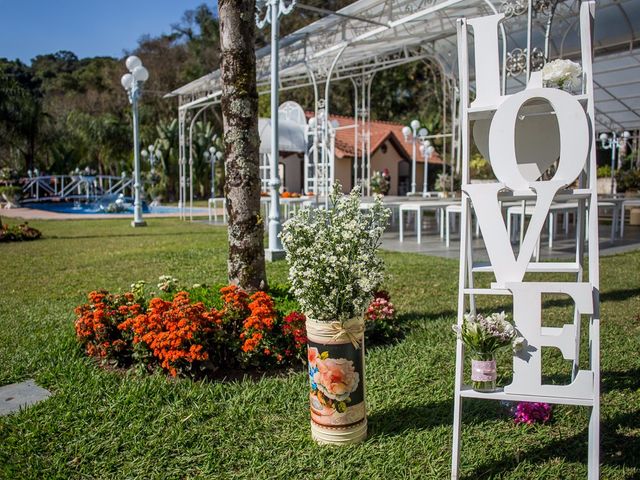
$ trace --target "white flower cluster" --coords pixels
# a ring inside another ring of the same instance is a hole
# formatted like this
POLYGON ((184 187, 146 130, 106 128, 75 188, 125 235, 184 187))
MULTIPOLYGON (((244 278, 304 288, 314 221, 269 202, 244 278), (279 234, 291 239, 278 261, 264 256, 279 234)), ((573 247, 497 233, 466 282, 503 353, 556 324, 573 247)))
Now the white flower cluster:
POLYGON ((510 345, 515 352, 524 347, 525 342, 524 338, 520 336, 517 330, 508 319, 504 311, 500 313, 494 313, 486 317, 480 314, 474 315, 470 313, 465 314, 462 326, 454 325, 452 327, 457 336, 462 340, 464 344, 474 352, 483 354, 492 353, 500 349, 510 345))
POLYGON ((163 275, 159 277, 159 282, 156 287, 165 292, 171 292, 176 290, 178 286, 178 281, 176 278, 169 275, 163 275))
POLYGON ((576 84, 582 72, 581 66, 577 63, 570 60, 557 59, 548 63, 542 68, 542 77, 545 84, 555 85, 562 88, 565 84, 571 86, 576 84))
POLYGON ((309 317, 319 321, 344 321, 355 317, 362 316, 382 282, 384 266, 383 261, 376 254, 390 214, 389 210, 383 206, 381 197, 377 196, 371 209, 362 210, 360 204, 360 188, 356 186, 348 196, 342 196, 340 184, 335 184, 331 198, 332 208, 328 210, 303 208, 292 218, 284 224, 281 237, 289 265, 289 277, 292 284, 292 291, 299 302, 304 313, 309 317))

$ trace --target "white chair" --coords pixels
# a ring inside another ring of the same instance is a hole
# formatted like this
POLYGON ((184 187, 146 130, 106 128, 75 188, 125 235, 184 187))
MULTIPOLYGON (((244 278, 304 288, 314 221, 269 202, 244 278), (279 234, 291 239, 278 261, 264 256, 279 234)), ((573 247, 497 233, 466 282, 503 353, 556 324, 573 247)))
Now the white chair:
POLYGON ((221 207, 218 207, 218 203, 220 203, 222 210, 222 215, 223 223, 227 223, 226 198, 224 197, 220 197, 216 198, 208 198, 208 212, 209 222, 212 222, 212 219, 215 219, 216 223, 218 220, 218 209, 221 207))
POLYGON ((620 205, 619 234, 620 238, 623 238, 624 234, 625 219, 626 213, 625 215, 625 210, 627 207, 632 208, 636 207, 640 207, 640 199, 624 199, 620 205))
MULTIPOLYGON (((453 220, 455 226, 456 215, 461 215, 462 211, 462 207, 461 204, 454 204, 446 207, 445 212, 445 241, 446 247, 450 247, 450 235, 452 220, 453 220)), ((479 224, 472 211, 473 218, 475 221, 475 237, 479 236, 479 224)))
MULTIPOLYGON (((548 247, 552 249, 555 236, 555 226, 558 214, 564 215, 563 224, 565 234, 568 234, 569 225, 568 216, 571 213, 576 214, 578 205, 577 203, 555 203, 549 209, 549 213, 547 221, 548 225, 548 247)), ((507 230, 511 238, 514 239, 515 234, 522 227, 520 219, 524 216, 529 216, 533 215, 534 209, 534 205, 527 205, 523 214, 522 206, 512 206, 507 208, 507 230), (512 229, 515 222, 512 221, 512 215, 518 220, 516 229, 512 229)))

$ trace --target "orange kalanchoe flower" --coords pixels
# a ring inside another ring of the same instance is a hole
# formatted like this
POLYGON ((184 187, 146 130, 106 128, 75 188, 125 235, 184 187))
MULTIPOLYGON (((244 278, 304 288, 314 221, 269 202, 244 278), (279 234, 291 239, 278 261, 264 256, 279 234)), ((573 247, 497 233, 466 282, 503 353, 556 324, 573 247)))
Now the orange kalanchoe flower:
POLYGON ((258 291, 250 297, 251 302, 248 305, 250 314, 243 323, 243 331, 239 337, 244 340, 242 347, 243 352, 247 353, 256 350, 263 338, 263 333, 272 330, 276 315, 274 303, 271 297, 264 292, 258 291))
POLYGON ((140 313, 141 307, 133 302, 133 297, 128 295, 113 295, 101 290, 88 293, 89 303, 78 306, 75 310, 77 317, 75 324, 76 335, 81 344, 83 344, 88 355, 101 358, 114 360, 119 363, 124 362, 130 350, 126 342, 122 339, 121 334, 117 327, 123 321, 140 313))
POLYGON ((146 314, 139 315, 124 322, 118 327, 122 330, 129 330, 133 332, 133 343, 143 343, 159 361, 161 366, 173 376, 177 375, 180 368, 198 361, 204 361, 208 359, 209 355, 206 348, 207 337, 214 331, 219 316, 217 312, 208 312, 200 301, 191 305, 188 293, 183 291, 176 294, 172 302, 167 301, 157 298, 151 300, 146 314))

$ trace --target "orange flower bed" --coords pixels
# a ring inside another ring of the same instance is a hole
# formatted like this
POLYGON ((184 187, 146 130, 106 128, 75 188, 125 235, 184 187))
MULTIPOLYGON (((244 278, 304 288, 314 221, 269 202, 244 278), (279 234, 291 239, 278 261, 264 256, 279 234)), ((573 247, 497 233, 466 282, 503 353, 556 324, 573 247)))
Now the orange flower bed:
POLYGON ((78 339, 88 355, 113 362, 121 366, 128 366, 134 363, 141 364, 150 369, 157 366, 172 376, 183 374, 198 375, 221 368, 269 367, 303 361, 306 357, 306 344, 305 315, 291 310, 296 304, 281 287, 273 289, 279 309, 271 295, 261 291, 251 294, 234 285, 227 285, 217 291, 199 287, 191 292, 180 291, 174 295, 163 294, 163 298, 145 299, 144 288, 118 295, 102 291, 90 292, 88 304, 77 306, 75 328, 78 339), (204 301, 192 301, 193 295, 204 301), (214 309, 205 305, 218 305, 214 309))

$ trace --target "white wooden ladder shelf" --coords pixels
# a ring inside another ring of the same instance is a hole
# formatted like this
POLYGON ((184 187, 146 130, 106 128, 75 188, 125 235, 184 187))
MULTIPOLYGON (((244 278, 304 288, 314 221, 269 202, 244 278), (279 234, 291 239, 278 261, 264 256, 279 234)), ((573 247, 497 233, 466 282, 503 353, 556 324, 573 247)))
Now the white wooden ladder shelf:
POLYGON ((462 401, 466 398, 579 405, 591 408, 588 455, 588 479, 599 479, 599 416, 600 404, 598 222, 596 179, 593 82, 592 77, 592 28, 596 2, 591 1, 580 4, 582 93, 574 94, 554 88, 543 88, 541 72, 531 73, 525 90, 507 95, 501 81, 498 32, 503 14, 458 21, 458 40, 462 158, 462 209, 458 309, 458 325, 462 324, 464 313, 476 313, 476 295, 507 295, 512 297, 514 323, 527 343, 526 354, 513 355, 513 383, 493 393, 479 393, 464 384, 464 344, 457 340, 452 463, 452 480, 459 477, 462 401), (533 262, 532 257, 553 201, 568 201, 578 205, 575 259, 569 262, 533 262), (548 385, 541 382, 542 364, 541 347, 555 347, 561 351, 564 358, 573 362, 571 383, 564 385, 548 385), (536 205, 516 256, 502 214, 502 204, 505 200, 522 202, 523 209, 536 205), (574 304, 573 322, 558 328, 542 327, 542 294, 566 294, 574 304), (496 178, 495 183, 471 184, 468 174, 471 136, 477 147, 490 162, 496 178), (471 207, 475 212, 491 264, 482 266, 474 263, 471 235, 471 207), (472 28, 476 66, 474 102, 469 101, 468 26, 472 28), (574 275, 574 282, 524 282, 525 274, 536 271, 539 275, 561 273, 574 275), (588 324, 589 352, 588 370, 579 367, 581 323, 585 318, 588 324), (491 271, 496 278, 489 288, 474 288, 474 274, 491 271), (539 180, 540 174, 556 161, 556 172, 550 180, 539 180), (588 267, 583 267, 586 245, 588 249, 588 267), (530 112, 537 114, 525 120, 530 112), (582 279, 586 270, 588 281, 582 279))

